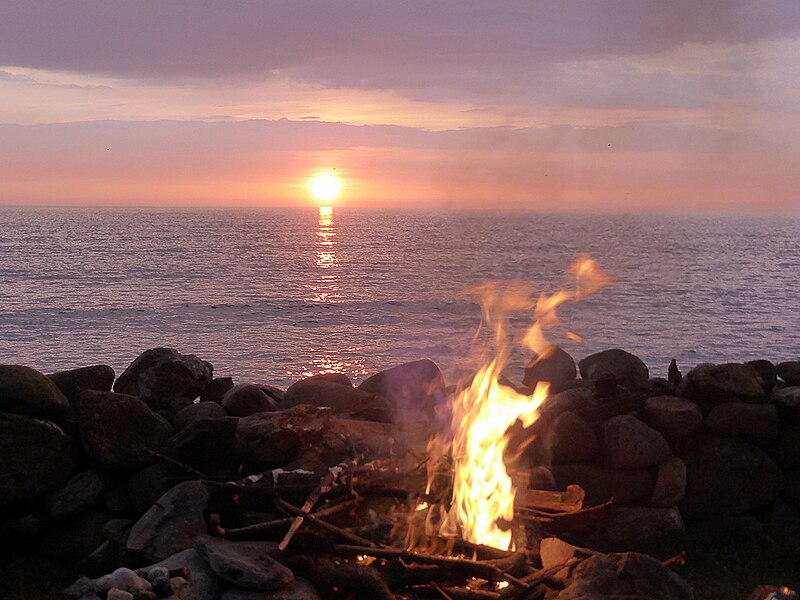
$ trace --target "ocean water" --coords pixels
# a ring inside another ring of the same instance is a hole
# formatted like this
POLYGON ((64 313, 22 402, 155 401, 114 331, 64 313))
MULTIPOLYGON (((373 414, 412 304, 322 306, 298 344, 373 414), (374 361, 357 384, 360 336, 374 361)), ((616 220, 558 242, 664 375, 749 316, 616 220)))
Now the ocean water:
MULTIPOLYGON (((451 381, 476 365, 471 343, 481 315, 479 306, 463 291, 487 280, 524 281, 534 290, 549 293, 572 284, 566 269, 581 253, 589 253, 617 282, 581 303, 567 304, 559 311, 564 325, 551 331, 551 338, 578 359, 598 350, 619 346, 643 358, 653 374, 663 376, 672 357, 684 371, 695 364, 765 358, 776 362, 800 357, 800 216, 707 215, 655 216, 385 211, 341 207, 254 210, 48 209, 0 207, 0 362, 26 364, 47 372, 98 363, 111 364, 119 373, 144 349, 168 345, 214 363, 217 375, 284 386, 305 375, 330 370, 344 371, 356 380, 405 361, 428 357, 437 362, 451 381), (580 344, 565 337, 567 329, 583 336, 580 344)), ((521 350, 514 355, 508 374, 519 378, 528 354, 521 350)), ((521 315, 511 322, 519 332, 527 318, 521 315)))

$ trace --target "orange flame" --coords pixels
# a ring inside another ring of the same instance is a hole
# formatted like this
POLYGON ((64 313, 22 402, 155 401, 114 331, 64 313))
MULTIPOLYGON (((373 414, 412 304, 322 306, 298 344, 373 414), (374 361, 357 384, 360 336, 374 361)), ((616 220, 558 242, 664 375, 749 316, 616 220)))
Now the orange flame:
MULTIPOLYGON (((569 268, 576 278, 574 291, 561 291, 549 296, 543 294, 534 302, 527 290, 518 284, 502 287, 494 283, 483 284, 474 290, 480 297, 484 323, 493 329, 494 337, 494 356, 477 372, 470 385, 452 400, 451 439, 436 436, 429 444, 429 452, 435 460, 450 453, 453 465, 453 492, 450 507, 439 525, 438 533, 447 536, 460 536, 467 541, 503 549, 513 548, 512 533, 502 525, 513 520, 515 489, 504 462, 504 454, 509 442, 508 429, 519 419, 526 428, 538 418, 538 409, 548 395, 549 383, 539 383, 532 395, 526 395, 500 383, 502 372, 509 356, 511 343, 508 333, 508 315, 521 310, 533 310, 534 321, 521 340, 524 345, 538 354, 540 359, 548 354, 553 348, 543 331, 560 324, 556 309, 566 301, 577 301, 610 283, 614 280, 600 269, 596 262, 587 256, 582 256, 569 268)), ((568 336, 574 339, 577 335, 567 331, 568 336)), ((427 505, 417 508, 425 510, 427 505)))

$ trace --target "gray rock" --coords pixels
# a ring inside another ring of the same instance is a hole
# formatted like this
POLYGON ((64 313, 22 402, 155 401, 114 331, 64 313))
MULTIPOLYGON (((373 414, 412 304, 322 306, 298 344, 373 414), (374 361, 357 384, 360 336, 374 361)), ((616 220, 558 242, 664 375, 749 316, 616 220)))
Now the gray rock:
MULTIPOLYGON (((279 467, 286 464, 297 456, 302 446, 302 441, 298 432, 292 427, 282 427, 275 424, 276 414, 272 413, 261 413, 240 419, 237 424, 235 434, 234 453, 241 461, 262 465, 266 467, 279 467)), ((297 412, 303 409, 301 407, 293 410, 297 412)))
POLYGON ((138 396, 153 410, 172 407, 173 412, 177 412, 174 408, 198 397, 212 380, 213 366, 193 355, 183 355, 173 348, 155 348, 144 352, 121 374, 114 386, 114 390, 119 393, 138 396))
POLYGON ((114 587, 113 587, 107 591, 106 600, 133 600, 134 596, 133 594, 124 590, 114 587))
POLYGON ((282 409, 289 408, 303 404, 319 407, 330 407, 336 412, 351 412, 369 409, 377 400, 375 395, 350 386, 346 386, 336 382, 314 377, 297 382, 288 388, 281 405, 282 409))
POLYGON ((714 406, 729 402, 739 402, 758 403, 767 401, 763 380, 752 366, 736 363, 727 363, 718 365, 701 365, 691 370, 678 388, 677 395, 688 398, 699 405, 704 414, 708 413, 714 406))
POLYGON ((135 469, 155 462, 156 458, 150 454, 149 450, 158 451, 172 434, 172 427, 164 418, 151 411, 144 402, 135 397, 117 393, 83 390, 78 404, 82 443, 85 451, 97 464, 109 469, 135 469))
POLYGON ((676 443, 695 432, 701 425, 703 421, 702 413, 696 404, 688 400, 673 396, 655 396, 646 399, 645 406, 637 416, 648 425, 659 432, 672 443, 676 443))
POLYGON ((174 483, 169 480, 164 473, 162 467, 162 463, 156 463, 138 471, 130 476, 127 483, 126 489, 131 502, 136 512, 140 515, 144 514, 161 496, 171 489, 174 483))
POLYGON ((776 384, 777 380, 777 369, 769 360, 755 360, 753 361, 747 361, 745 364, 754 368, 761 378, 764 386, 765 391, 769 392, 776 384))
POLYGON ((677 507, 665 508, 628 505, 626 506, 612 506, 607 508, 598 532, 601 547, 606 551, 622 551, 633 550, 672 555, 673 551, 680 548, 685 534, 683 520, 677 507))
POLYGON ((258 591, 269 591, 283 588, 294 580, 293 572, 271 557, 277 553, 277 545, 269 542, 233 542, 205 535, 195 538, 194 547, 206 560, 214 572, 223 579, 240 587, 258 591))
POLYGON ((665 568, 660 561, 650 556, 634 553, 595 555, 584 561, 575 569, 572 584, 558 594, 558 600, 692 600, 693 596, 690 586, 677 575, 665 568))
POLYGON ((284 588, 280 590, 270 592, 256 591, 233 587, 224 591, 221 600, 320 600, 320 597, 313 585, 304 579, 296 579, 284 588))
POLYGON ((771 394, 771 401, 775 406, 780 417, 788 423, 796 424, 800 424, 800 386, 790 386, 792 387, 774 388, 771 394))
POLYGON ((592 390, 586 387, 577 387, 568 389, 548 397, 541 406, 541 414, 554 416, 567 411, 578 412, 587 407, 592 400, 593 396, 592 390))
POLYGON ((8 413, 0 413, 0 494, 0 508, 4 509, 29 503, 58 487, 70 478, 76 465, 76 448, 72 439, 57 426, 51 422, 27 416, 8 413))
POLYGON ((778 432, 777 436, 767 449, 767 452, 772 459, 781 469, 785 470, 793 467, 800 466, 800 425, 789 425, 781 428, 778 432))
POLYGON ((357 388, 363 392, 384 397, 397 409, 403 411, 433 415, 435 407, 446 402, 444 377, 436 364, 429 360, 420 360, 402 364, 375 374, 363 381, 357 388))
POLYGON ((800 510, 800 468, 793 468, 786 471, 785 474, 786 483, 783 492, 783 496, 785 500, 797 509, 800 510))
POLYGON ((186 481, 178 484, 165 494, 135 523, 127 540, 127 549, 135 555, 151 561, 160 561, 180 551, 191 547, 194 537, 207 532, 203 512, 208 503, 209 492, 207 487, 198 481, 186 481))
POLYGON ((800 514, 795 507, 778 498, 772 504, 767 511, 766 520, 766 527, 767 533, 777 541, 785 541, 800 533, 800 514))
POLYGON ((54 418, 62 415, 69 410, 69 403, 66 397, 51 380, 38 371, 29 367, 18 365, 0 365, 0 411, 39 417, 54 418))
POLYGON ((112 518, 110 514, 103 512, 92 512, 84 515, 59 527, 48 530, 38 541, 35 549, 40 553, 50 557, 77 560, 87 557, 105 541, 103 529, 106 523, 112 518))
POLYGON ((45 500, 45 512, 51 519, 63 519, 84 511, 99 503, 107 486, 105 479, 96 470, 89 470, 77 474, 57 490, 49 494, 45 500))
POLYGON ((107 589, 115 588, 135 594, 146 592, 151 590, 151 585, 144 579, 138 576, 133 570, 121 566, 106 577, 102 578, 103 584, 98 581, 98 585, 101 589, 107 586, 107 589))
POLYGON ((796 361, 788 361, 780 363, 776 366, 776 370, 779 377, 790 386, 800 386, 800 360, 796 361))
POLYGON ((687 483, 685 496, 680 506, 682 514, 688 519, 696 519, 728 514, 738 514, 771 503, 784 486, 783 474, 777 465, 759 448, 746 442, 713 434, 700 433, 687 440, 678 454, 687 466, 687 483))
POLYGON ((558 346, 553 346, 552 351, 544 357, 535 357, 526 368, 522 382, 524 386, 534 388, 538 382, 550 382, 552 390, 561 390, 569 383, 576 378, 577 370, 575 362, 572 356, 558 346))
POLYGON ((596 434, 583 419, 575 413, 567 411, 560 414, 544 432, 537 444, 537 455, 540 461, 545 464, 555 464, 579 462, 591 459, 599 453, 599 445, 596 434))
POLYGON ((176 431, 180 431, 191 424, 204 419, 225 417, 227 413, 223 407, 216 403, 207 401, 189 405, 178 412, 174 417, 172 422, 176 431))
POLYGON ((686 465, 681 459, 675 456, 671 456, 666 460, 658 465, 656 480, 650 499, 650 505, 660 507, 669 507, 676 506, 683 498, 685 494, 686 484, 686 465))
POLYGON ((646 365, 636 356, 620 349, 609 349, 586 357, 578 363, 582 379, 597 380, 606 376, 611 376, 620 384, 630 389, 646 388, 649 380, 649 371, 646 365))
POLYGON ((36 537, 43 532, 47 524, 46 518, 40 512, 36 511, 11 518, 3 522, 0 526, 0 538, 6 543, 10 545, 17 542, 27 543, 31 539, 36 537))
POLYGON ((98 591, 95 581, 85 576, 80 576, 78 579, 65 589, 63 591, 64 596, 69 600, 77 600, 89 598, 96 598, 98 591))
POLYGON ((221 378, 215 378, 205 387, 200 396, 200 402, 214 402, 220 405, 226 392, 235 386, 232 377, 223 377, 221 378))
POLYGON ((625 503, 649 497, 652 491, 654 482, 646 469, 635 469, 620 471, 589 464, 553 465, 552 470, 556 485, 556 489, 563 490, 570 484, 578 484, 586 491, 585 506, 593 506, 612 499, 617 503, 625 503))
POLYGON ((277 408, 277 403, 263 392, 259 387, 253 384, 244 383, 235 386, 226 392, 221 403, 227 414, 238 417, 245 417, 258 413, 268 411, 275 411, 277 408))
POLYGON ((713 432, 741 438, 759 445, 767 444, 777 437, 779 421, 776 407, 770 404, 755 404, 736 402, 731 402, 715 406, 710 412, 705 422, 706 427, 713 432))
POLYGON ((77 403, 81 390, 86 389, 101 391, 110 391, 115 378, 115 373, 112 367, 105 365, 92 366, 63 371, 51 374, 47 376, 62 392, 68 399, 70 404, 77 403))
MULTIPOLYGON (((224 475, 236 466, 233 456, 233 448, 238 419, 234 417, 222 417, 205 419, 194 422, 177 433, 162 447, 161 453, 210 475, 224 475)), ((185 476, 185 471, 172 465, 165 465, 162 469, 165 473, 172 473, 177 477, 185 476)))
POLYGON ((144 568, 144 572, 157 568, 163 567, 170 570, 187 569, 188 573, 187 583, 175 590, 174 600, 218 600, 221 595, 221 587, 219 579, 199 553, 193 548, 189 548, 153 565, 144 568))
POLYGON ((134 508, 127 490, 127 486, 123 483, 115 486, 107 490, 103 495, 103 502, 105 506, 109 511, 119 513, 127 513, 133 511, 134 508))
POLYGON ((603 448, 605 461, 608 466, 618 469, 629 469, 652 466, 664 461, 671 455, 671 449, 665 438, 657 431, 631 415, 619 415, 606 421, 603 427, 603 448))

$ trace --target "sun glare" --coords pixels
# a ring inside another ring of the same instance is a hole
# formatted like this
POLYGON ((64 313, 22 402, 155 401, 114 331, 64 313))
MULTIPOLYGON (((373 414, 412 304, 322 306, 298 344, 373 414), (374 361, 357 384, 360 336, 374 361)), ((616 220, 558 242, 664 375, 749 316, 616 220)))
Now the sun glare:
POLYGON ((341 187, 341 183, 337 177, 330 173, 327 173, 316 176, 311 180, 310 187, 313 193, 319 200, 328 201, 335 199, 339 194, 341 187))

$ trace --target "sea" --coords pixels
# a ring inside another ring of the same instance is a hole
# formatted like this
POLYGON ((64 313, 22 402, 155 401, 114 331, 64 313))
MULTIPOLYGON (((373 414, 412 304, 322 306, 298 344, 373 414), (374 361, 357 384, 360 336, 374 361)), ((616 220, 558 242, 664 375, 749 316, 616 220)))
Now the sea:
MULTIPOLYGON (((492 338, 485 327, 476 335, 483 315, 473 290, 488 281, 500 287, 527 286, 535 296, 575 287, 568 268, 580 255, 589 254, 616 282, 579 302, 566 302, 559 311, 560 322, 545 332, 577 360, 600 350, 619 347, 641 357, 655 376, 664 376, 673 357, 684 372, 697 364, 766 359, 776 362, 800 358, 800 216, 737 214, 542 214, 529 212, 384 210, 336 206, 271 209, 42 208, 0 207, 0 363, 26 364, 47 373, 104 362, 120 372, 145 349, 167 345, 213 363, 215 375, 285 387, 304 376, 327 371, 344 372, 356 381, 403 362, 424 358, 436 361, 450 383, 477 367, 492 338)), ((531 352, 517 347, 509 361, 506 374, 518 381, 531 352)), ((510 315, 510 339, 518 338, 531 320, 527 310, 510 315)))

